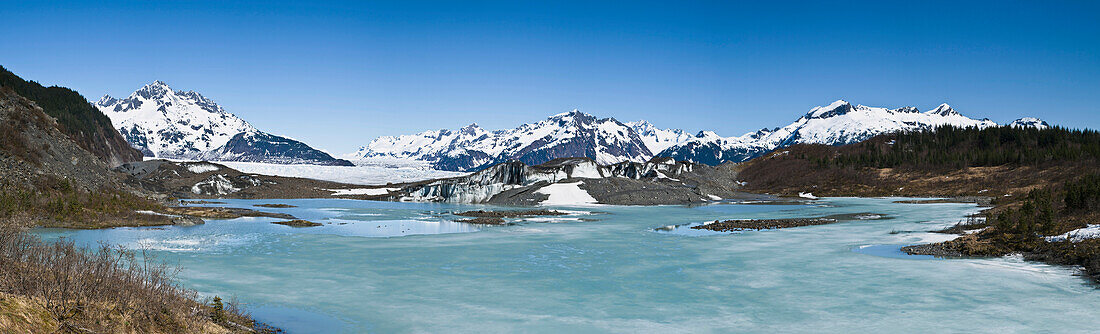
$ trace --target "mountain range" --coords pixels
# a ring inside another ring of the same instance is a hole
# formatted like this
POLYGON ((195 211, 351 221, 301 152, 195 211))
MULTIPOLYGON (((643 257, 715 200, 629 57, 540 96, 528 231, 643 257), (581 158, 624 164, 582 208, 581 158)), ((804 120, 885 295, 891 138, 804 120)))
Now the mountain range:
POLYGON ((346 160, 339 159, 296 140, 260 131, 244 120, 226 111, 220 105, 194 91, 174 91, 163 81, 155 81, 142 87, 122 100, 105 95, 94 105, 110 118, 111 122, 131 146, 139 150, 147 157, 195 160, 263 162, 284 164, 353 165, 346 160))
MULTIPOLYGON (((624 123, 612 118, 599 118, 576 110, 552 116, 542 121, 522 125, 514 129, 489 131, 474 124, 455 130, 433 130, 410 135, 379 137, 351 155, 352 159, 396 158, 426 162, 436 169, 459 171, 472 171, 515 159, 530 165, 542 164, 556 158, 588 157, 603 165, 629 161, 644 162, 656 157, 665 157, 711 165, 749 160, 780 148, 796 144, 847 145, 884 133, 931 129, 944 125, 985 128, 1000 125, 988 119, 973 119, 962 115, 945 103, 925 113, 911 106, 893 109, 855 105, 841 99, 825 106, 815 107, 789 125, 752 132, 736 137, 723 137, 711 131, 701 131, 694 135, 679 129, 661 129, 644 120, 624 123)), ((1029 117, 1016 120, 1007 126, 1041 128, 1050 126, 1041 120, 1029 117)))

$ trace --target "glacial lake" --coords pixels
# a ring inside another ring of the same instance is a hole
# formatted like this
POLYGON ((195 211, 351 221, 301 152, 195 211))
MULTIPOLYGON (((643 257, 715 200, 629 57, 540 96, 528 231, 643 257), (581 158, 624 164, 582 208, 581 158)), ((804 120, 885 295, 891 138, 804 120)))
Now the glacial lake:
POLYGON ((640 207, 610 206, 570 207, 572 215, 502 226, 477 226, 451 222, 450 212, 494 208, 488 206, 334 200, 225 200, 221 205, 287 213, 326 225, 308 229, 271 224, 272 218, 208 220, 206 225, 94 230, 36 229, 44 239, 69 238, 89 247, 102 242, 145 248, 159 259, 184 266, 179 278, 184 285, 208 296, 237 297, 256 318, 295 333, 420 332, 666 333, 671 332, 1090 332, 1100 327, 1100 292, 1069 268, 1025 262, 1017 258, 949 260, 906 256, 897 250, 902 245, 944 240, 950 236, 925 232, 951 225, 980 210, 973 204, 896 204, 895 199, 830 198, 795 205, 739 204, 640 207), (718 233, 689 229, 690 225, 719 219, 812 217, 875 212, 836 224, 740 233, 718 233), (262 203, 284 203, 299 206, 285 209, 252 207, 262 203))

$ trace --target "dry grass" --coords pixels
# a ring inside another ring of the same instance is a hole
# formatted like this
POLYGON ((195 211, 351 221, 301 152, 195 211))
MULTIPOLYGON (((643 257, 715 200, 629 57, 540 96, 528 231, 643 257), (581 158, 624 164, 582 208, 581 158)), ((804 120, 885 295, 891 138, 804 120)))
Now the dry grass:
POLYGON ((238 331, 251 331, 252 321, 238 310, 231 307, 220 313, 220 323, 214 323, 212 308, 197 301, 197 293, 180 286, 174 278, 179 269, 156 261, 142 251, 137 252, 104 244, 95 250, 81 248, 66 240, 48 243, 13 227, 0 227, 0 294, 16 297, 0 302, 0 322, 33 332, 96 333, 222 333, 238 331))
POLYGON ((31 224, 47 227, 80 228, 84 229, 123 226, 146 226, 171 224, 170 218, 164 216, 139 214, 134 211, 143 210, 157 210, 162 207, 161 203, 119 190, 103 189, 96 191, 87 191, 74 187, 68 180, 40 174, 32 187, 0 182, 0 219, 25 222, 31 224))

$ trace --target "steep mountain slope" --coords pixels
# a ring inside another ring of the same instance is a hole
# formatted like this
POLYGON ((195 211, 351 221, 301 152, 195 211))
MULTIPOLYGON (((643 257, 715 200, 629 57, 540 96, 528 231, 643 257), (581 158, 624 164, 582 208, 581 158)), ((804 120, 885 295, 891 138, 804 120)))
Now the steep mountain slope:
POLYGON ((539 164, 561 157, 588 157, 602 164, 607 164, 628 161, 643 162, 654 156, 645 143, 631 127, 612 118, 598 119, 591 115, 575 110, 567 113, 558 114, 540 122, 521 125, 515 129, 489 132, 473 124, 456 131, 446 130, 428 131, 413 135, 379 137, 354 154, 354 158, 401 158, 428 161, 437 169, 462 171, 474 170, 509 160, 516 160, 529 164, 539 164))
POLYGON ((12 225, 30 226, 73 227, 131 226, 169 223, 164 216, 140 215, 134 210, 150 210, 161 205, 147 197, 154 196, 126 186, 121 176, 109 170, 107 163, 85 149, 60 130, 61 124, 33 102, 18 95, 9 87, 0 87, 0 227, 12 225))
POLYGON ((26 81, 4 68, 0 65, 0 86, 10 88, 12 92, 33 102, 47 114, 57 121, 59 130, 71 139, 78 145, 109 165, 116 166, 123 163, 141 160, 141 153, 133 149, 112 125, 109 119, 78 93, 67 88, 54 86, 44 87, 36 82, 26 81))
POLYGON ((226 111, 213 101, 194 91, 173 91, 165 82, 155 81, 137 90, 125 99, 118 99, 105 95, 95 105, 106 114, 130 144, 141 151, 145 156, 178 159, 198 159, 228 161, 246 161, 296 164, 351 165, 348 161, 333 158, 327 154, 298 141, 262 132, 244 120, 226 111))

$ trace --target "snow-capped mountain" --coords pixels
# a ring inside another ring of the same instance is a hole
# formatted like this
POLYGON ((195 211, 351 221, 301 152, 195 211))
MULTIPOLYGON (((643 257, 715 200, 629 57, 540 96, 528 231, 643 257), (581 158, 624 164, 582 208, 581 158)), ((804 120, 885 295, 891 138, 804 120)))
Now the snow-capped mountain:
POLYGON ((701 133, 688 142, 659 152, 657 156, 666 157, 714 165, 728 161, 741 162, 765 154, 775 149, 796 144, 811 144, 844 145, 862 141, 880 134, 896 132, 929 129, 945 125, 961 127, 989 127, 999 125, 989 119, 975 120, 962 115, 946 104, 942 104, 930 111, 922 112, 912 106, 893 109, 855 105, 843 100, 838 100, 829 105, 816 107, 791 124, 781 128, 761 130, 738 137, 725 138, 709 133, 701 133))
POLYGON ((158 80, 144 86, 124 99, 117 99, 105 94, 95 105, 110 118, 113 124, 131 145, 150 157, 199 160, 244 161, 282 163, 337 165, 352 165, 348 161, 334 158, 299 141, 262 132, 240 118, 226 111, 213 101, 194 91, 174 91, 165 83, 158 80))
POLYGON ((694 137, 691 134, 681 129, 661 129, 644 120, 639 121, 624 123, 634 130, 646 145, 649 150, 654 153, 660 152, 670 147, 686 143, 694 137))
POLYGON ((427 161, 436 169, 461 171, 472 170, 510 160, 516 160, 532 165, 540 164, 560 157, 588 157, 600 164, 611 164, 626 161, 643 162, 653 157, 653 152, 631 126, 610 118, 598 119, 594 116, 574 110, 570 112, 555 115, 541 122, 525 124, 511 130, 487 131, 474 124, 455 130, 436 130, 410 135, 380 137, 354 154, 354 159, 385 158, 397 158, 427 161))
MULTIPOLYGON (((892 109, 851 104, 840 99, 826 106, 815 107, 788 126, 760 130, 735 137, 723 137, 711 131, 701 131, 693 136, 680 129, 660 129, 645 121, 622 123, 612 118, 602 119, 577 111, 555 115, 544 121, 528 124, 509 130, 487 131, 474 124, 455 131, 449 130, 428 131, 413 135, 379 137, 353 155, 353 159, 391 158, 427 161, 436 169, 464 171, 474 170, 513 159, 532 165, 567 157, 590 157, 602 165, 628 161, 642 162, 654 157, 670 157, 676 160, 715 165, 730 161, 741 162, 760 156, 779 148, 802 143, 841 145, 859 142, 880 134, 928 129, 946 125, 961 127, 991 127, 999 124, 987 119, 973 119, 962 115, 945 103, 925 113, 912 106, 892 109)), ((1033 118, 1023 118, 1010 125, 1042 127, 1047 123, 1033 118)))
POLYGON ((1037 118, 1031 117, 1025 117, 1016 120, 1012 122, 1009 126, 1019 128, 1023 128, 1032 127, 1038 129, 1045 129, 1051 126, 1046 122, 1037 118))

